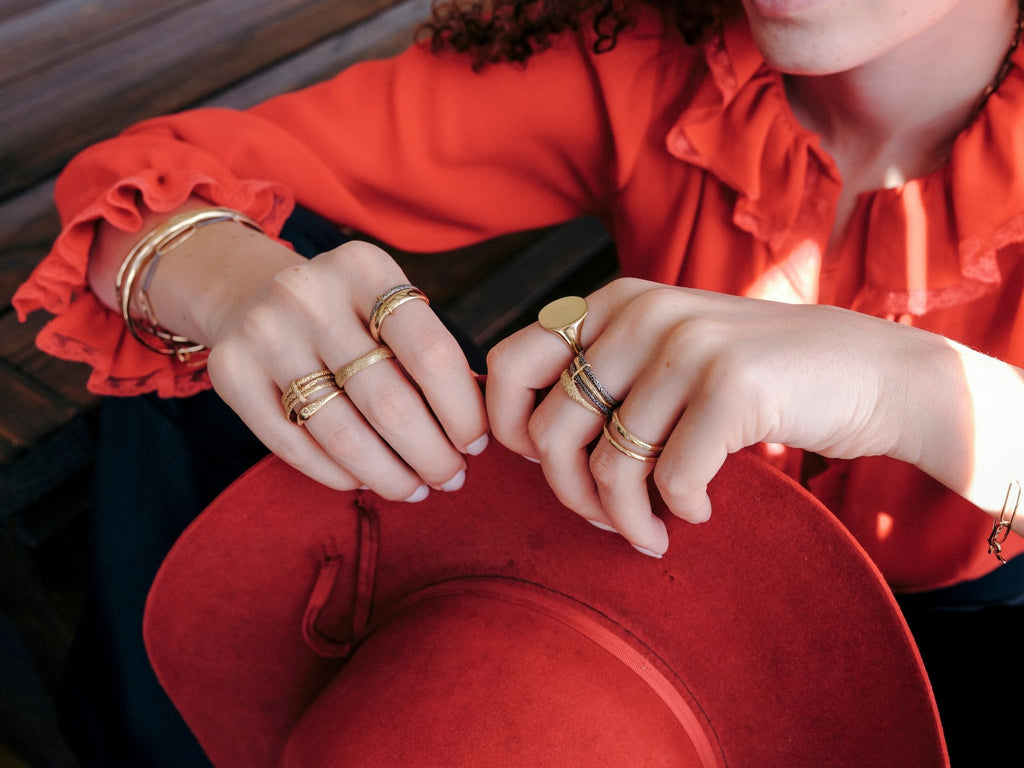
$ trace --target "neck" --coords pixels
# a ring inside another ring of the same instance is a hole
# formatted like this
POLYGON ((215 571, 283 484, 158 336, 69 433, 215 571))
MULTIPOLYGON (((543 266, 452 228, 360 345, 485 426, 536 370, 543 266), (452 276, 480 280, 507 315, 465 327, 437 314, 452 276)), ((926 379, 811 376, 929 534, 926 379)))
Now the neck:
POLYGON ((838 73, 818 76, 790 75, 786 77, 787 94, 798 120, 821 137, 823 147, 833 155, 846 179, 851 169, 871 169, 864 186, 886 186, 927 173, 947 157, 954 139, 972 117, 980 97, 1000 69, 1014 35, 1018 11, 1016 0, 981 2, 967 0, 956 5, 946 15, 922 33, 866 63, 838 73))

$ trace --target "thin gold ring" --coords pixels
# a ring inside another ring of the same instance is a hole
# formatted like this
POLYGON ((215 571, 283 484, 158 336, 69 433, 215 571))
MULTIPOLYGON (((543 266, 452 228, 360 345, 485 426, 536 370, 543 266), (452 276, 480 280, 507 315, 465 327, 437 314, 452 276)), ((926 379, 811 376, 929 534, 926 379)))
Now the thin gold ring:
POLYGON ((602 412, 580 392, 577 384, 568 369, 562 372, 559 380, 563 389, 572 400, 589 411, 599 416, 605 416, 602 412))
POLYGON ((307 404, 295 412, 296 419, 296 423, 303 426, 312 416, 331 400, 338 396, 343 394, 342 389, 334 389, 332 392, 312 402, 307 404))
POLYGON ((627 448, 615 440, 606 422, 603 427, 603 432, 604 436, 613 447, 626 456, 632 459, 642 462, 654 462, 658 459, 658 455, 650 456, 646 456, 635 452, 627 448))
POLYGON ((408 301, 419 300, 429 304, 429 299, 421 290, 411 285, 406 284, 393 287, 379 297, 370 312, 369 329, 371 336, 375 342, 380 343, 381 327, 385 319, 400 306, 408 301))
POLYGON ((354 375, 383 360, 395 358, 394 352, 385 345, 381 345, 338 369, 334 374, 334 382, 338 387, 343 389, 345 385, 354 375))
POLYGON ((611 417, 612 423, 617 433, 630 443, 654 454, 659 454, 664 450, 665 444, 655 444, 646 442, 637 437, 624 427, 619 417, 617 408, 612 411, 611 417))

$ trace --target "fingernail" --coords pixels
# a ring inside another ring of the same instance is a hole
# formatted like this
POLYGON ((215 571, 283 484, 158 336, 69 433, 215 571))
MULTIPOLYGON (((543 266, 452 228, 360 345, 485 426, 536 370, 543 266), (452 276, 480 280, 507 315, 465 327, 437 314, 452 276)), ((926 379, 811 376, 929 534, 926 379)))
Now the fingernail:
POLYGON ((648 549, 639 546, 635 544, 633 544, 634 549, 643 554, 652 558, 661 559, 662 555, 648 549))
POLYGON ((527 456, 522 457, 536 464, 540 464, 542 462, 538 459, 533 457, 527 456))
POLYGON ((588 519, 587 521, 594 526, 599 529, 604 531, 613 532, 617 532, 615 528, 610 525, 597 521, 588 519))
POLYGON ((475 456, 481 454, 487 446, 489 442, 489 437, 486 433, 466 447, 466 453, 475 456))
POLYGON ((418 487, 412 495, 405 499, 405 502, 414 503, 424 500, 429 494, 429 488, 426 484, 424 484, 418 487))
POLYGON ((466 474, 465 470, 461 470, 448 481, 439 487, 439 490, 446 492, 451 492, 459 490, 464 485, 466 474))
POLYGON ((367 485, 363 485, 359 487, 358 490, 362 491, 369 490, 369 488, 367 485))

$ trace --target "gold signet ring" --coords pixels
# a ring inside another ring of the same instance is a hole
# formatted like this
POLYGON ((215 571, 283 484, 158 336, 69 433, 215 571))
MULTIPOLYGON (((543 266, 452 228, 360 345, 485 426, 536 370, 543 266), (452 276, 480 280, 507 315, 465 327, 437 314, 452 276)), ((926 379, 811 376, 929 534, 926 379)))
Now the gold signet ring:
POLYGON ((573 353, 578 355, 582 350, 579 338, 583 322, 588 312, 587 302, 583 298, 576 296, 568 296, 556 300, 543 307, 538 314, 538 321, 542 327, 562 338, 573 353))

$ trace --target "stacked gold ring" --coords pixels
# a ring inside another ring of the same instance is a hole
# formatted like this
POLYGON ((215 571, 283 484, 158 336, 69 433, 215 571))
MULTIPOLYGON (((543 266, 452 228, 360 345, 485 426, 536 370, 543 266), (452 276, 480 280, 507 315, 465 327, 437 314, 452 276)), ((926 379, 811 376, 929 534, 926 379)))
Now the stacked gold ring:
POLYGON ((370 312, 369 329, 371 336, 375 342, 380 342, 381 327, 385 319, 401 305, 412 300, 419 300, 429 304, 429 299, 421 290, 409 284, 405 284, 392 287, 378 297, 370 312))
POLYGON ((582 350, 577 356, 568 371, 573 383, 578 390, 594 407, 600 414, 609 418, 613 412, 620 404, 598 380, 586 358, 582 350))
POLYGON ((307 419, 331 399, 342 392, 335 382, 334 374, 329 369, 320 369, 291 381, 289 385, 284 391, 281 398, 282 406, 287 417, 293 423, 304 424, 307 419), (310 396, 324 390, 332 390, 327 394, 315 400, 310 401, 310 396))
POLYGON ((611 413, 611 418, 603 427, 604 436, 611 445, 624 455, 632 459, 644 462, 652 462, 657 460, 661 454, 665 446, 661 444, 650 443, 639 438, 625 428, 618 415, 617 407, 611 413), (639 453, 631 448, 624 445, 615 437, 616 433, 630 444, 646 452, 647 453, 639 453), (614 429, 614 434, 609 428, 609 423, 614 429))

